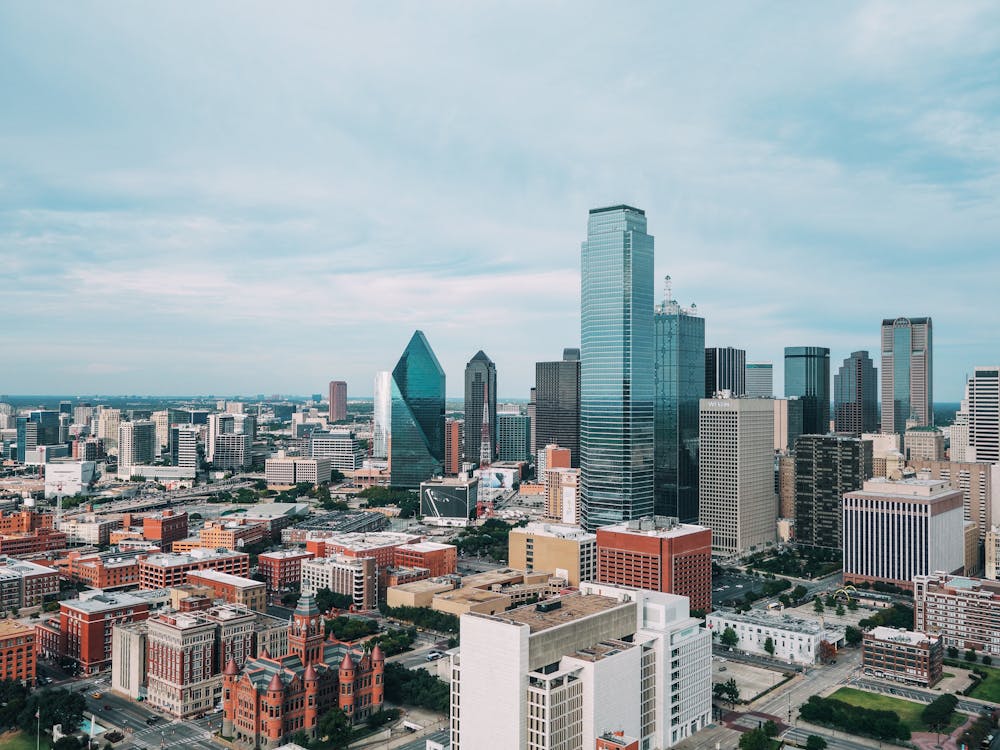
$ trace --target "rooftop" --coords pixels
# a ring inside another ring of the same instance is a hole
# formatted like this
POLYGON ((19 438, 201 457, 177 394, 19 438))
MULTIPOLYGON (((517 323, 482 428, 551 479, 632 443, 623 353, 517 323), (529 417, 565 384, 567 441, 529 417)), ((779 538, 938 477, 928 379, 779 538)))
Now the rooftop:
POLYGON ((940 640, 940 636, 935 636, 909 630, 878 626, 865 634, 879 640, 911 645, 916 646, 929 642, 940 640))
POLYGON ((247 556, 246 553, 223 549, 216 550, 199 548, 183 554, 167 553, 150 555, 143 560, 143 564, 159 567, 168 567, 215 559, 221 559, 236 556, 247 556))
POLYGON ((675 538, 697 533, 708 531, 707 527, 684 523, 680 523, 676 517, 652 516, 633 520, 620 524, 601 527, 601 531, 639 535, 662 538, 675 538))
POLYGON ((526 534, 577 541, 596 541, 596 534, 588 532, 580 527, 566 524, 559 524, 539 522, 530 522, 524 527, 511 528, 511 533, 526 534))
POLYGON ((392 532, 346 532, 337 533, 323 539, 327 544, 338 545, 351 550, 367 550, 419 542, 422 539, 420 535, 392 532))
POLYGON ((889 497, 896 499, 912 498, 916 501, 941 499, 957 493, 961 496, 961 490, 953 490, 947 480, 922 479, 918 478, 891 479, 878 477, 864 481, 862 489, 846 494, 852 496, 866 496, 889 497))
POLYGON ((240 588, 251 588, 264 587, 265 583, 249 578, 230 574, 213 570, 202 570, 200 571, 191 571, 190 576, 212 581, 240 588))
POLYGON ((248 518, 273 518, 293 516, 303 516, 308 515, 310 506, 306 503, 262 503, 248 507, 243 517, 248 518))
POLYGON ((743 613, 736 613, 717 611, 711 613, 710 617, 715 617, 727 622, 734 622, 773 628, 793 632, 809 635, 820 635, 827 631, 838 632, 837 628, 824 628, 819 621, 795 617, 787 614, 775 614, 759 610, 751 610, 743 613))
POLYGON ((60 603, 64 606, 79 611, 89 613, 98 613, 133 606, 147 605, 147 601, 137 596, 124 593, 107 593, 100 590, 82 592, 79 599, 73 600, 65 600, 60 603))
POLYGON ((635 647, 635 644, 630 643, 618 640, 607 640, 585 648, 579 649, 572 653, 567 654, 568 656, 590 662, 596 662, 635 647))
POLYGON ((444 591, 436 595, 436 599, 448 601, 477 603, 490 602, 499 599, 503 599, 509 602, 509 597, 501 592, 496 592, 480 588, 464 587, 459 589, 444 591))
POLYGON ((257 557, 281 560, 281 559, 306 558, 314 557, 314 554, 303 549, 283 549, 281 550, 260 553, 257 557))
POLYGON ((11 636, 26 635, 33 632, 33 628, 23 624, 15 620, 2 620, 0 623, 0 638, 5 638, 11 636))
POLYGON ((427 541, 412 543, 400 545, 400 549, 410 551, 425 553, 452 549, 457 551, 457 548, 453 545, 427 541))
POLYGON ((506 612, 502 615, 490 616, 494 619, 511 623, 527 625, 532 634, 567 624, 586 617, 622 607, 634 606, 634 602, 623 602, 611 597, 593 594, 584 594, 575 592, 548 600, 540 605, 536 604, 525 605, 506 612))

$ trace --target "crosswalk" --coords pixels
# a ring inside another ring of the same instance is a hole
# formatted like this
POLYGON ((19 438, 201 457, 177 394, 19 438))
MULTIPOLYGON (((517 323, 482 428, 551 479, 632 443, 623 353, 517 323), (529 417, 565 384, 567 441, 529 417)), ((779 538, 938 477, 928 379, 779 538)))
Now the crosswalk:
POLYGON ((131 743, 140 750, 187 745, 198 743, 212 744, 212 734, 208 731, 191 724, 172 722, 161 727, 154 727, 142 730, 131 735, 131 743), (180 728, 180 735, 176 732, 180 728))

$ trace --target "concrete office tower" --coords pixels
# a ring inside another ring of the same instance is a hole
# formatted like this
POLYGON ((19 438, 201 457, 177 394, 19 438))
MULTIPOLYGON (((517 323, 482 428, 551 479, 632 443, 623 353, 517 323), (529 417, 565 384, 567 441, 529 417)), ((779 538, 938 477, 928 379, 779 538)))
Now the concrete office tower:
POLYGON ((526 411, 531 423, 531 430, 530 437, 531 451, 533 455, 536 453, 538 444, 536 430, 536 387, 530 388, 530 396, 526 411))
POLYGON ((685 310, 672 298, 668 276, 664 302, 656 307, 654 318, 655 344, 655 395, 654 510, 657 515, 675 517, 684 522, 696 521, 698 516, 698 433, 699 405, 705 382, 705 320, 698 315, 695 306, 685 310))
POLYGON ((169 431, 170 427, 169 414, 169 410, 161 410, 152 413, 151 418, 156 426, 157 453, 158 455, 169 446, 169 431))
POLYGON ((376 374, 374 382, 373 425, 373 433, 372 454, 373 458, 382 459, 388 458, 391 429, 392 377, 390 371, 381 371, 376 374))
POLYGON ((118 456, 119 471, 124 468, 137 465, 149 465, 154 462, 156 454, 156 424, 150 420, 140 420, 132 422, 124 422, 120 423, 118 441, 119 445, 118 456))
POLYGON ((444 457, 445 375, 423 332, 418 330, 413 335, 392 373, 391 435, 390 466, 391 482, 393 486, 411 489, 418 489, 421 482, 442 474, 444 457))
POLYGON ((495 363, 480 349, 466 365, 464 377, 465 393, 464 402, 466 430, 463 453, 465 462, 477 466, 481 464, 484 416, 488 421, 488 432, 490 443, 487 454, 489 458, 488 463, 492 463, 497 454, 497 412, 496 403, 497 381, 495 363), (488 407, 484 408, 484 402, 487 398, 488 407))
POLYGON ((535 413, 531 415, 533 438, 533 453, 542 445, 557 444, 570 450, 572 465, 576 469, 580 464, 580 350, 575 348, 565 348, 562 361, 536 362, 535 373, 534 403, 535 413))
POLYGON ((121 423, 121 413, 119 409, 103 407, 99 407, 98 420, 98 428, 97 437, 103 440, 106 448, 117 448, 119 435, 119 427, 121 423))
POLYGON ((931 426, 909 426, 904 435, 904 454, 907 461, 925 460, 930 461, 941 461, 945 459, 944 440, 944 435, 938 428, 931 426))
POLYGON ((462 447, 464 439, 464 420, 445 418, 445 451, 444 472, 445 476, 456 476, 462 471, 462 447))
POLYGON ((171 427, 170 432, 169 447, 170 461, 171 465, 180 467, 193 468, 197 469, 199 465, 197 445, 199 430, 195 425, 180 425, 171 427))
POLYGON ((713 398, 718 391, 728 391, 734 396, 742 396, 746 394, 746 354, 745 350, 728 347, 713 347, 704 349, 705 369, 704 398, 713 398))
POLYGON ((329 420, 332 422, 342 421, 347 419, 347 383, 344 381, 330 381, 328 398, 329 402, 329 420))
MULTIPOLYGON (((508 561, 515 570, 553 572, 556 576, 564 578, 571 587, 579 587, 581 582, 595 580, 597 553, 596 535, 584 531, 577 526, 535 522, 530 522, 524 527, 512 528, 509 537, 508 561)), ((570 468, 563 471, 575 471, 570 468)))
POLYGON ((948 481, 951 487, 963 492, 964 518, 976 524, 980 542, 984 541, 986 531, 1000 521, 1000 464, 960 462, 952 461, 933 461, 917 460, 909 462, 909 466, 915 470, 919 478, 948 481))
POLYGON ((882 412, 881 428, 883 432, 905 433, 908 420, 914 420, 917 425, 933 425, 933 365, 932 322, 930 317, 912 318, 901 317, 896 319, 884 319, 881 326, 882 370, 881 408, 882 412))
POLYGON ((778 505, 774 485, 773 421, 774 417, 772 400, 767 399, 703 399, 700 404, 699 449, 699 524, 711 528, 713 554, 724 556, 742 554, 754 547, 759 547, 775 542, 778 505))
POLYGON ((216 445, 219 436, 225 434, 235 434, 235 419, 233 415, 229 414, 210 414, 208 418, 205 445, 206 462, 215 462, 216 445))
POLYGON ((530 450, 530 419, 527 415, 515 414, 499 414, 497 418, 497 436, 498 456, 500 461, 519 461, 530 462, 532 457, 530 450))
POLYGON ((985 577, 992 580, 997 580, 1000 576, 1000 527, 994 526, 985 534, 985 577))
POLYGON ((594 748, 597 739, 612 729, 639 738, 642 747, 669 748, 707 726, 711 720, 711 635, 690 614, 686 597, 604 584, 582 583, 579 590, 538 604, 519 607, 496 616, 474 613, 461 616, 460 648, 452 652, 451 746, 452 750, 594 748))
POLYGON ((856 351, 844 360, 834 378, 834 410, 835 432, 856 436, 877 431, 878 424, 877 371, 867 351, 856 351))
POLYGON ((803 401, 798 398, 789 398, 785 399, 773 399, 774 419, 774 449, 776 453, 788 453, 794 449, 795 442, 802 433, 803 415, 803 401))
POLYGON ((836 435, 802 435, 795 444, 795 537, 800 545, 842 550, 842 512, 843 494, 860 489, 872 475, 872 443, 859 438, 836 435))
POLYGON ((969 417, 967 400, 963 400, 959 409, 949 430, 949 446, 948 453, 950 461, 959 462, 968 462, 969 450, 969 417))
POLYGON ((627 205, 590 210, 587 239, 582 245, 581 332, 582 336, 580 461, 581 471, 581 520, 587 530, 653 514, 654 392, 653 273, 654 239, 647 233, 645 212, 627 205))
POLYGON ((993 366, 988 367, 976 367, 973 376, 968 379, 966 391, 968 422, 968 446, 966 460, 974 462, 982 462, 995 463, 1000 462, 1000 368, 993 366))
POLYGON ((801 434, 827 434, 830 430, 830 372, 829 349, 822 347, 786 347, 784 363, 785 367, 785 397, 798 397, 803 404, 803 421, 801 434))
POLYGON ((962 492, 950 488, 945 481, 914 479, 893 480, 875 479, 865 482, 861 490, 845 494, 843 500, 844 581, 852 584, 883 582, 912 590, 914 577, 939 571, 962 573, 965 565, 963 502, 962 492))
POLYGON ((748 362, 745 367, 746 396, 752 398, 770 398, 774 397, 773 382, 773 363, 752 363, 748 362))

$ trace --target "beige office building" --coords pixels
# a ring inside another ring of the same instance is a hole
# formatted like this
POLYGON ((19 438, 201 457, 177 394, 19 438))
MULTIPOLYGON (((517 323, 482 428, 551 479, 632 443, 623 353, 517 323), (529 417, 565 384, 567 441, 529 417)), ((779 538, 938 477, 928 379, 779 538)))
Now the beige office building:
POLYGON ((979 539, 984 542, 987 531, 995 524, 1000 523, 1000 465, 988 463, 961 463, 953 461, 912 461, 908 464, 922 478, 947 481, 951 487, 962 492, 965 519, 976 523, 979 539))
POLYGON ((597 546, 596 535, 574 526, 533 522, 524 527, 512 528, 509 537, 509 564, 516 569, 530 571, 547 571, 565 579, 570 586, 578 587, 582 581, 594 580, 596 575, 597 546))

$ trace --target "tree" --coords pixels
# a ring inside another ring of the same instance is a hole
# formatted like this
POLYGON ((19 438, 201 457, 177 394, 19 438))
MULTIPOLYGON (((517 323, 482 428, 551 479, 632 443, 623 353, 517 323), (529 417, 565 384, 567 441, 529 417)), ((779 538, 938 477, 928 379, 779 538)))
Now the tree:
POLYGON ((968 649, 965 653, 964 658, 966 662, 974 663, 976 660, 976 652, 972 649, 968 649))
POLYGON ((327 588, 322 588, 317 591, 314 598, 318 609, 322 612, 328 612, 331 608, 342 609, 348 609, 353 603, 352 597, 348 595, 333 592, 327 588))
POLYGON ((740 699, 740 690, 734 678, 731 678, 721 685, 720 697, 728 701, 733 708, 740 699))
POLYGON ((820 614, 824 612, 824 606, 820 598, 817 596, 814 600, 814 611, 820 614))
POLYGON ((799 601, 807 595, 808 591, 802 584, 796 586, 793 590, 791 595, 794 601, 799 601))
POLYGON ((310 743, 310 739, 308 735, 305 731, 300 729, 293 734, 290 739, 290 743, 298 745, 301 747, 308 748, 310 743))
POLYGON ((843 616, 845 613, 844 605, 838 602, 835 611, 838 616, 843 616))
POLYGON ((806 750, 826 750, 828 743, 823 737, 811 734, 807 737, 806 744, 806 750))
POLYGON ((948 725, 958 703, 958 699, 952 694, 943 694, 937 698, 925 707, 922 712, 921 717, 924 723, 938 731, 948 725))
POLYGON ((780 733, 780 728, 775 721, 768 719, 761 728, 769 739, 775 737, 780 733))
POLYGON ((326 748, 330 750, 339 750, 348 746, 352 740, 353 734, 350 723, 345 713, 339 707, 328 711, 321 716, 317 724, 317 742, 314 747, 326 748))
POLYGON ((848 645, 855 646, 859 645, 863 639, 863 634, 861 630, 852 626, 847 626, 845 630, 845 639, 848 645))
POLYGON ((26 731, 32 731, 35 727, 35 712, 39 711, 41 725, 49 727, 59 724, 65 727, 77 727, 82 720, 86 705, 85 700, 81 694, 61 689, 49 689, 34 693, 29 696, 18 718, 17 724, 26 731))
POLYGON ((763 729, 759 728, 742 734, 738 743, 739 750, 768 750, 770 743, 770 738, 763 729))
POLYGON ((720 642, 727 647, 735 647, 739 641, 739 637, 735 631, 731 626, 726 626, 720 638, 720 642))
POLYGON ((828 607, 832 607, 835 606, 835 600, 832 594, 827 593, 824 604, 828 607))
POLYGON ((947 654, 948 658, 953 659, 957 659, 959 655, 959 649, 955 646, 949 646, 947 649, 947 654))
POLYGON ((992 664, 992 657, 988 655, 984 655, 981 660, 982 664, 986 666, 991 666, 992 664))
POLYGON ((52 750, 80 750, 81 746, 80 740, 75 735, 66 735, 57 740, 52 746, 52 750))
POLYGON ((770 635, 765 640, 764 645, 764 649, 769 655, 773 656, 775 652, 775 644, 773 639, 770 635))
POLYGON ((827 663, 835 659, 837 652, 836 647, 828 641, 824 640, 819 643, 819 653, 820 659, 823 663, 827 663))
MULTIPOLYGON (((857 611, 858 607, 857 601, 853 598, 849 598, 847 604, 848 610, 853 611, 857 611)), ((822 738, 818 738, 819 739, 823 740, 822 738)))

